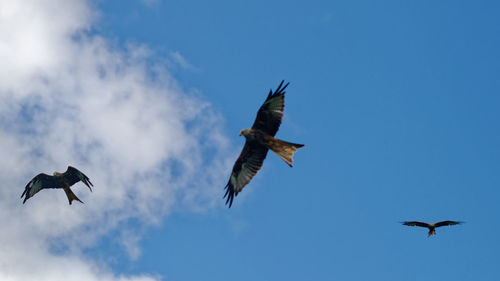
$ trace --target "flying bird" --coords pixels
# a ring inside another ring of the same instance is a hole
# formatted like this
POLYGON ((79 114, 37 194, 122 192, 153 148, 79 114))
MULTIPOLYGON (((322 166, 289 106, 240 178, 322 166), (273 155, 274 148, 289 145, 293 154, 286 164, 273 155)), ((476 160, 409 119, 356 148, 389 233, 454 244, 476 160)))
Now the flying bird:
POLYGON ((402 223, 403 225, 410 226, 414 226, 425 227, 429 229, 428 236, 429 237, 432 235, 436 234, 435 229, 435 228, 443 226, 448 226, 461 224, 464 222, 456 221, 452 221, 446 220, 448 221, 443 221, 435 223, 427 223, 415 221, 406 221, 402 223))
POLYGON ((225 187, 226 191, 224 198, 227 198, 226 203, 231 207, 235 196, 246 186, 260 169, 269 149, 270 149, 291 167, 293 167, 293 156, 297 149, 303 147, 303 144, 292 143, 280 140, 274 137, 280 126, 283 115, 285 90, 289 83, 283 86, 284 80, 273 93, 272 88, 265 101, 258 111, 256 119, 251 128, 243 129, 239 133, 247 139, 241 153, 233 166, 232 172, 228 182, 225 187))
POLYGON ((52 189, 63 189, 65 192, 71 206, 73 200, 83 203, 72 191, 70 187, 81 180, 92 192, 92 184, 87 176, 75 168, 68 165, 66 172, 62 173, 54 172, 52 176, 42 173, 39 174, 32 179, 26 186, 24 191, 21 196, 21 198, 25 197, 23 203, 24 204, 28 199, 32 197, 38 192, 43 189, 51 188, 52 189))

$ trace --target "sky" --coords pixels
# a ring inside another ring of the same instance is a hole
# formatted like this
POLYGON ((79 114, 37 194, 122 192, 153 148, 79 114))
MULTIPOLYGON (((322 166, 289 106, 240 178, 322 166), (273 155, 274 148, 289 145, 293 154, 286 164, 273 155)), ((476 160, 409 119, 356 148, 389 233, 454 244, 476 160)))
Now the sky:
POLYGON ((138 281, 281 280, 499 280, 500 222, 500 148, 499 109, 500 99, 500 4, 494 1, 260 1, 70 0, 16 1, 0 0, 0 225, 0 280, 138 281), (222 197, 232 166, 245 142, 239 131, 252 125, 257 111, 271 89, 275 89, 283 79, 288 82, 283 123, 276 137, 306 145, 295 154, 293 169, 270 152, 262 169, 227 208, 222 197), (64 172, 69 164, 84 172, 94 184, 92 193, 80 182, 72 190, 85 204, 68 205, 62 190, 44 190, 23 204, 20 197, 26 183, 39 173, 64 172), (428 221, 453 220, 465 221, 463 225, 437 228, 437 235, 427 238, 427 229, 402 226, 400 222, 410 220, 428 221))

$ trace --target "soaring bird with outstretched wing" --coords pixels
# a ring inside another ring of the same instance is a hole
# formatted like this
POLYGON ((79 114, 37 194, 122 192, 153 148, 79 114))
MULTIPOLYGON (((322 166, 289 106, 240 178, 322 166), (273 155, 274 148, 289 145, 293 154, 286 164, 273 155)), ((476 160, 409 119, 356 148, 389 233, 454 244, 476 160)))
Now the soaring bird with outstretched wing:
POLYGON ((416 221, 406 221, 402 223, 403 225, 410 226, 415 226, 424 227, 429 229, 428 236, 429 237, 435 234, 436 234, 435 229, 435 228, 443 226, 448 226, 455 225, 463 223, 464 222, 445 220, 447 221, 443 221, 436 223, 428 223, 416 221))
POLYGON ((39 174, 32 179, 26 186, 24 191, 21 196, 21 198, 25 197, 24 198, 23 204, 30 198, 34 196, 38 192, 43 189, 63 189, 65 192, 71 206, 73 200, 83 203, 72 191, 70 187, 81 180, 92 192, 92 184, 87 176, 75 168, 68 166, 66 172, 62 173, 54 172, 52 176, 42 173, 39 174))
POLYGON ((246 141, 242 151, 235 163, 229 180, 225 188, 226 192, 223 198, 227 198, 226 203, 231 207, 235 196, 247 185, 260 169, 269 149, 274 152, 291 167, 293 167, 293 156, 297 149, 305 145, 287 142, 274 137, 278 130, 282 120, 284 107, 284 100, 285 90, 289 83, 283 86, 284 80, 275 91, 270 91, 265 101, 258 111, 257 116, 252 128, 244 129, 239 134, 245 136, 246 141))

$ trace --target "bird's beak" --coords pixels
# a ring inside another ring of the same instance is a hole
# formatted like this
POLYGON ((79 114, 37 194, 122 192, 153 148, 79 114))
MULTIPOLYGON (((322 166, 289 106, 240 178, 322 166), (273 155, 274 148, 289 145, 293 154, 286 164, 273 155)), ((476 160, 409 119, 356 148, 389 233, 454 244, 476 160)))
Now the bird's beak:
POLYGON ((241 133, 240 131, 239 136, 242 136, 242 132, 241 133))

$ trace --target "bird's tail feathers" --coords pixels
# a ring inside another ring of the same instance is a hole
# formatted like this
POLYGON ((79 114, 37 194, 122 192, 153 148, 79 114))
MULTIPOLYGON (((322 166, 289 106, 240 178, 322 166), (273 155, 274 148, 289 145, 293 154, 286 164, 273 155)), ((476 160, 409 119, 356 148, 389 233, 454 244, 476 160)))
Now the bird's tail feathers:
POLYGON ((436 234, 436 233, 435 229, 430 229, 428 233, 428 237, 429 237, 436 234))
POLYGON ((297 149, 302 147, 304 146, 303 144, 299 144, 288 142, 274 138, 271 138, 273 139, 269 140, 267 145, 269 149, 270 149, 274 152, 284 161, 291 167, 293 167, 293 156, 297 149))
POLYGON ((79 201, 77 202, 85 203, 79 199, 73 192, 70 188, 64 188, 64 190, 66 194, 69 201, 70 206, 74 200, 79 201))

